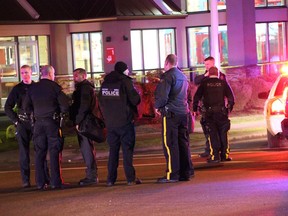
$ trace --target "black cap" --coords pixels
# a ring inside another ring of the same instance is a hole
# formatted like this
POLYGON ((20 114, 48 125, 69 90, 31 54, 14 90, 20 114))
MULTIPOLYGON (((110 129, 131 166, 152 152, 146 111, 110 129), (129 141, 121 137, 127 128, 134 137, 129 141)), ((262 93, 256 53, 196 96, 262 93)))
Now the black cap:
POLYGON ((127 64, 121 61, 120 61, 116 63, 114 69, 116 71, 120 73, 123 73, 126 69, 127 71, 128 67, 127 64))

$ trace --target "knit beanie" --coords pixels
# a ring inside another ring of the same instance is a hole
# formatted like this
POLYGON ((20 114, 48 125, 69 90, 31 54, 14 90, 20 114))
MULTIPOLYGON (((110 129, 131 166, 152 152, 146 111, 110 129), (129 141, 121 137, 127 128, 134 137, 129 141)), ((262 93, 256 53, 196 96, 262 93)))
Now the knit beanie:
POLYGON ((114 69, 116 71, 120 73, 123 73, 127 68, 128 70, 128 68, 127 64, 121 61, 120 61, 116 63, 114 69))

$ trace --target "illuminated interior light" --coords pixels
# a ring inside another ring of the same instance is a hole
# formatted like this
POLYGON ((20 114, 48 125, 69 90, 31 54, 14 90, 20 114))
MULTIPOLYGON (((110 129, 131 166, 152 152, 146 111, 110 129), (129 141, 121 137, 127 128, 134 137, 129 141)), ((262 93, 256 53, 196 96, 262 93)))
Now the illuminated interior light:
POLYGON ((271 103, 271 115, 282 114, 284 114, 284 105, 282 101, 283 100, 278 99, 274 101, 271 103))
POLYGON ((284 75, 288 75, 288 65, 283 65, 280 70, 280 73, 284 75))

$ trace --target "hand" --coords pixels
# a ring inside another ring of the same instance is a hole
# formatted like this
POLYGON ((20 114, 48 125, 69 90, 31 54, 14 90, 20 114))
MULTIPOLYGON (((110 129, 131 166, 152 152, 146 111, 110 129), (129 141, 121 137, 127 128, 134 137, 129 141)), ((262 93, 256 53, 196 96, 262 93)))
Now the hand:
POLYGON ((159 110, 157 109, 155 109, 155 112, 156 116, 160 116, 161 114, 159 110))
POLYGON ((78 132, 79 130, 79 125, 76 125, 75 127, 78 132))

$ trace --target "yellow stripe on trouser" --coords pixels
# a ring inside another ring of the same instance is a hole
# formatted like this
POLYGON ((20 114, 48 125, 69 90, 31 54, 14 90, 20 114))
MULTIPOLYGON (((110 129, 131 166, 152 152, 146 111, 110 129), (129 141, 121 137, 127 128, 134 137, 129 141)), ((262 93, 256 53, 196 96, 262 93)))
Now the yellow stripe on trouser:
POLYGON ((228 137, 228 131, 227 133, 227 149, 225 149, 225 159, 226 159, 229 157, 230 149, 229 145, 230 147, 228 137))
POLYGON ((166 149, 168 157, 167 159, 168 165, 167 179, 170 180, 170 176, 172 171, 171 162, 171 157, 170 150, 167 144, 167 129, 166 118, 164 115, 163 120, 163 139, 164 145, 166 149))
POLYGON ((59 130, 59 135, 62 139, 62 131, 60 127, 59 130))
POLYGON ((209 134, 208 138, 210 151, 211 160, 214 160, 215 157, 213 153, 214 153, 213 150, 211 141, 210 136, 209 134))

